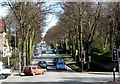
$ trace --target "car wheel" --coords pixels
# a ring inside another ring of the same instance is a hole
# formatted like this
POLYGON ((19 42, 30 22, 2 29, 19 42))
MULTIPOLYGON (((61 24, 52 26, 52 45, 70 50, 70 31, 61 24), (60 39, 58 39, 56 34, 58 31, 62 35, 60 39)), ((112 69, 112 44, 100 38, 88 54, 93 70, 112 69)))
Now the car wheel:
MULTIPOLYGON (((26 76, 28 74, 23 74, 26 76)), ((21 74, 20 75, 21 77, 21 74)))
POLYGON ((46 70, 43 71, 46 72, 46 70))
POLYGON ((44 72, 41 73, 44 74, 44 72))
POLYGON ((67 70, 66 68, 65 70, 67 70))
POLYGON ((6 79, 7 77, 8 76, 2 75, 1 74, 2 79, 6 79))

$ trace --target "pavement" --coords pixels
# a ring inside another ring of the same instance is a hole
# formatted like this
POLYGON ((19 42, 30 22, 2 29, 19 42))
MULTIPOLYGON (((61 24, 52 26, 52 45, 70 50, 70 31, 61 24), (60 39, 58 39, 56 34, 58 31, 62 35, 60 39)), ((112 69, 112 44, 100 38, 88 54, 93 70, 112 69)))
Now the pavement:
POLYGON ((102 84, 120 84, 120 82, 117 81, 117 82, 110 81, 102 84))

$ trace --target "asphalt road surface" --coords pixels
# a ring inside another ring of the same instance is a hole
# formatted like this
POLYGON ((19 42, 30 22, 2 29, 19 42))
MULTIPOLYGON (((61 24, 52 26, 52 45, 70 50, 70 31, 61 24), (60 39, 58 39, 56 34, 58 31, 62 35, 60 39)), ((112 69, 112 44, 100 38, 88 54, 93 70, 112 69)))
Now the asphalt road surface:
MULTIPOLYGON (((67 66, 67 70, 56 70, 55 66, 53 66, 52 61, 52 60, 55 55, 53 54, 43 54, 39 56, 34 58, 32 61, 33 64, 36 64, 39 60, 43 60, 47 61, 48 67, 48 69, 46 73, 42 75, 28 76, 19 76, 17 71, 15 72, 10 76, 6 79, 2 80, 0 80, 0 82, 4 82, 3 84, 7 84, 5 82, 25 82, 23 83, 27 82, 25 83, 30 82, 50 82, 48 83, 53 82, 67 82, 71 83, 76 82, 76 83, 81 82, 80 84, 82 84, 83 81, 85 83, 86 81, 87 84, 92 83, 92 84, 96 82, 99 82, 99 84, 103 82, 113 81, 113 77, 112 72, 84 72, 80 73, 82 72, 78 73, 80 72, 75 72, 68 67, 67 66)), ((116 78, 118 76, 117 74, 116 78)))

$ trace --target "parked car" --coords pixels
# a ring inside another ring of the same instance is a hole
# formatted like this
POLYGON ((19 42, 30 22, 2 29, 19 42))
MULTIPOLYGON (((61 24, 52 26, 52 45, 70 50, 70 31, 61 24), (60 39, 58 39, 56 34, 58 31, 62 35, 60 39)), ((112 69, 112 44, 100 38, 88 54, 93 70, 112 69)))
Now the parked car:
POLYGON ((53 59, 53 63, 55 67, 57 63, 59 60, 62 60, 60 56, 55 56, 53 59))
POLYGON ((42 54, 46 54, 46 50, 42 50, 41 53, 42 54))
POLYGON ((45 70, 40 67, 36 65, 32 65, 24 67, 23 73, 26 75, 33 75, 40 74, 44 74, 45 70))
POLYGON ((11 69, 9 69, 5 68, 5 67, 2 61, 0 61, 0 78, 3 79, 4 79, 11 75, 12 72, 11 69))
POLYGON ((39 66, 44 69, 47 69, 47 65, 46 61, 39 61, 38 63, 38 67, 39 66))
POLYGON ((50 50, 46 50, 46 54, 55 54, 50 50))
POLYGON ((39 56, 39 54, 38 50, 35 50, 34 52, 34 56, 39 56))
POLYGON ((58 49, 54 49, 53 52, 54 53, 56 54, 58 51, 58 49))
POLYGON ((67 66, 65 62, 63 61, 58 61, 56 65, 56 69, 58 69, 67 70, 67 66))

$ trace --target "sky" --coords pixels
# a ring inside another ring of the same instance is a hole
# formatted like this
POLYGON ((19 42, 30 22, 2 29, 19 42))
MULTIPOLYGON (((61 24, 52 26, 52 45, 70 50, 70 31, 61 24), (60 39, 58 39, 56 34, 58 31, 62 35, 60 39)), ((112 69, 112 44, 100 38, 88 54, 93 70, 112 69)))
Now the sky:
POLYGON ((7 9, 9 9, 1 6, 0 7, 0 15, 1 17, 5 17, 7 14, 7 9))
MULTIPOLYGON (((58 20, 58 18, 54 15, 56 14, 50 14, 45 18, 47 18, 46 23, 47 21, 47 26, 45 26, 44 31, 42 34, 43 38, 44 37, 48 29, 55 25, 56 25, 56 24, 58 20)), ((7 13, 8 8, 6 7, 4 7, 0 6, 0 17, 4 17, 8 14, 7 13)), ((1 0, 3 1, 0 0, 0 2, 0 3, 4 1, 6 0, 1 0)), ((54 4, 55 3, 50 3, 46 5, 54 4)), ((50 1, 49 0, 49 2, 50 2, 50 1)), ((57 11, 57 10, 56 9, 56 11, 57 11)))
POLYGON ((54 5, 52 6, 51 7, 52 10, 50 11, 55 12, 53 14, 49 14, 46 18, 47 19, 46 22, 48 23, 46 27, 45 28, 45 32, 43 33, 43 37, 44 37, 48 29, 51 28, 51 27, 56 25, 59 20, 57 16, 56 17, 56 12, 57 14, 63 12, 62 7, 61 9, 60 5, 56 4, 56 2, 49 1, 47 4, 47 6, 54 5))
POLYGON ((43 38, 44 37, 48 29, 52 27, 53 26, 55 26, 58 21, 57 17, 54 15, 49 15, 49 18, 48 16, 47 21, 48 25, 46 26, 45 27, 44 33, 42 33, 43 38))
MULTIPOLYGON (((55 14, 49 14, 48 17, 46 17, 47 19, 46 21, 47 21, 48 24, 47 25, 44 29, 46 30, 44 30, 44 33, 42 33, 43 37, 44 37, 48 29, 57 24, 56 23, 58 22, 58 18, 55 16, 55 14)), ((7 15, 7 10, 8 8, 7 7, 2 7, 2 6, 0 6, 0 17, 5 17, 7 15)), ((49 1, 47 5, 50 5, 50 4, 55 4, 56 2, 55 0, 48 0, 49 1)), ((60 10, 63 10, 58 6, 58 8, 54 9, 54 11, 58 11, 59 12, 60 10)), ((67 1, 73 1, 74 2, 74 1, 80 1, 80 0, 67 0, 67 1)), ((0 3, 7 0, 0 0, 0 3)), ((110 0, 110 1, 117 1, 117 0, 110 0)), ((107 2, 108 0, 102 0, 102 1, 106 1, 107 2)), ((84 1, 90 1, 90 0, 84 0, 84 1)), ((61 1, 65 1, 65 0, 61 0, 61 1)), ((60 1, 60 0, 57 0, 57 1, 60 1)), ((25 1, 25 0, 22 0, 25 1)), ((99 0, 96 0, 99 1, 99 0)), ((29 1, 29 0, 28 1, 29 1)), ((82 0, 83 1, 83 0, 82 0)))

